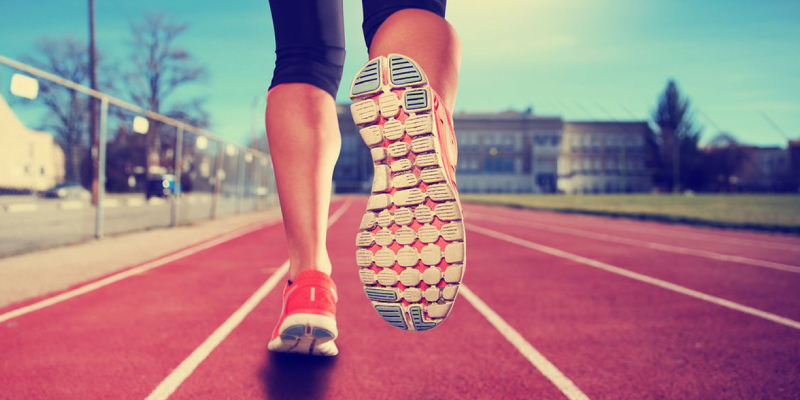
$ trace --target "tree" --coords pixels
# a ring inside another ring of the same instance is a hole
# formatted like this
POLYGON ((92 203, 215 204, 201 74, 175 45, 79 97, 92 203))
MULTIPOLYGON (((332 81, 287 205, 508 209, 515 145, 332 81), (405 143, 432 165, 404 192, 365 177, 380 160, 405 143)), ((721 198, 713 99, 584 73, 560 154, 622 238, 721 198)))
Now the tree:
POLYGON ((703 155, 704 162, 703 163, 707 187, 715 191, 722 191, 729 192, 734 190, 735 177, 742 167, 745 162, 750 161, 749 156, 743 147, 740 145, 735 137, 728 133, 722 132, 713 138, 709 143, 703 155))
POLYGON ((672 187, 673 192, 678 192, 683 188, 695 188, 698 184, 698 177, 695 173, 700 166, 699 161, 698 143, 703 129, 696 125, 690 107, 689 99, 681 95, 677 85, 674 80, 669 80, 665 89, 659 98, 657 107, 652 113, 653 119, 659 129, 657 136, 658 153, 656 182, 664 188, 672 187))
MULTIPOLYGON (((124 80, 133 102, 146 109, 205 128, 210 124, 208 114, 203 107, 203 99, 195 98, 180 102, 168 102, 180 88, 189 84, 204 81, 207 77, 207 72, 187 50, 174 43, 188 28, 188 24, 175 22, 161 13, 150 13, 140 21, 131 24, 130 59, 131 70, 124 75, 124 80)), ((160 124, 151 122, 150 129, 147 135, 147 168, 161 165, 162 144, 160 124)))
MULTIPOLYGON (((73 90, 46 80, 40 80, 39 100, 30 105, 42 103, 48 110, 43 119, 39 129, 53 133, 57 142, 63 149, 66 155, 65 178, 66 183, 80 183, 86 186, 90 181, 90 155, 89 151, 90 139, 88 128, 88 97, 73 90)), ((76 83, 87 84, 89 77, 87 46, 71 37, 55 39, 45 37, 38 40, 35 46, 35 53, 21 56, 21 61, 76 83)), ((111 78, 114 69, 103 66, 107 79, 100 82, 101 89, 112 89, 111 78)), ((102 64, 102 55, 98 54, 98 65, 102 64)))

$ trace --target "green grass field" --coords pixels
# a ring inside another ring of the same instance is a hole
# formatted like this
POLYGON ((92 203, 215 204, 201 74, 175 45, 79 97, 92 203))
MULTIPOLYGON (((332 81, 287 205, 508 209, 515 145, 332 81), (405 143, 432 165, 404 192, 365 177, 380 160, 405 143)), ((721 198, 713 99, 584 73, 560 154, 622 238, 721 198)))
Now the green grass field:
POLYGON ((800 195, 657 195, 653 194, 629 195, 544 195, 522 194, 462 194, 463 201, 545 210, 625 217, 725 227, 800 233, 800 195))

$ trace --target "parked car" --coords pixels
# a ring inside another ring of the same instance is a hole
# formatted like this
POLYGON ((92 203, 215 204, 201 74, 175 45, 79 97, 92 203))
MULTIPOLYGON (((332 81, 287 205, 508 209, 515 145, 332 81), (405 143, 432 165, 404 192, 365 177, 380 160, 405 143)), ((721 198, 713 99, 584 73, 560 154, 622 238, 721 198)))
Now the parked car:
POLYGON ((171 174, 158 174, 156 175, 151 175, 146 182, 145 193, 148 200, 152 197, 168 197, 175 193, 175 176, 171 174))
POLYGON ((60 184, 44 192, 42 197, 49 198, 53 198, 75 200, 91 200, 91 193, 80 185, 76 184, 60 184))

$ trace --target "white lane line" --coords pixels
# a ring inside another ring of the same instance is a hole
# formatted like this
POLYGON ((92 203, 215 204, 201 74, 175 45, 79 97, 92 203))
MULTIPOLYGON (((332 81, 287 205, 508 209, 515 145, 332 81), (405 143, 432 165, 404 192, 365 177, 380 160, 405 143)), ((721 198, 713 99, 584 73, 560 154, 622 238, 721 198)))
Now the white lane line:
POLYGON ((762 240, 738 238, 721 235, 716 236, 712 235, 693 232, 663 229, 654 227, 653 229, 642 229, 633 227, 613 225, 614 226, 603 226, 607 229, 649 234, 686 239, 700 240, 723 244, 729 244, 740 245, 790 251, 795 252, 800 252, 800 246, 786 243, 776 242, 770 242, 762 240))
MULTIPOLYGON (((271 291, 282 280, 289 268, 289 260, 286 260, 275 273, 270 276, 254 293, 199 346, 170 373, 153 391, 145 400, 167 400, 177 389, 211 353, 215 348, 219 346, 227 337, 271 291)), ((348 198, 329 218, 328 227, 334 224, 345 211, 352 201, 348 198)))
POLYGON ((592 232, 573 228, 551 225, 530 221, 526 221, 482 214, 470 214, 470 218, 480 220, 492 221, 504 224, 526 227, 535 226, 539 229, 605 241, 630 245, 685 255, 697 256, 720 261, 731 262, 748 265, 779 270, 787 272, 800 273, 800 267, 787 264, 713 252, 705 250, 687 248, 642 240, 592 232))
POLYGON ((121 272, 43 300, 0 314, 0 323, 44 308, 70 299, 103 287, 135 275, 145 272, 199 252, 258 230, 278 221, 274 221, 266 223, 261 222, 243 227, 213 239, 201 243, 172 254, 151 261, 141 265, 121 272))
MULTIPOLYGON (((725 244, 732 244, 783 250, 795 252, 800 252, 800 245, 780 242, 771 242, 762 240, 728 236, 721 234, 710 234, 672 229, 666 229, 660 226, 654 226, 650 228, 644 228, 629 226, 622 226, 619 224, 611 224, 601 226, 605 229, 649 234, 686 239, 693 239, 725 244)), ((554 220, 549 218, 543 219, 539 218, 531 219, 526 215, 525 221, 533 221, 550 224, 554 220)), ((520 217, 508 215, 514 219, 520 217)), ((600 221, 592 220, 595 223, 600 221)))
POLYGON ((14 204, 9 204, 5 206, 6 211, 9 213, 33 212, 38 210, 38 205, 34 203, 12 203, 14 204))
POLYGON ((120 206, 120 201, 117 199, 105 199, 103 203, 103 207, 106 208, 116 208, 120 206))
POLYGON ((73 200, 69 201, 63 201, 59 202, 58 207, 59 209, 64 210, 76 210, 84 208, 85 202, 76 200, 73 200))
POLYGON ((467 224, 468 228, 475 232, 521 246, 603 270, 656 286, 730 309, 771 321, 789 327, 800 330, 800 322, 784 317, 701 292, 679 285, 628 270, 558 249, 536 243, 472 224, 467 224))
POLYGON ((135 198, 133 199, 126 199, 125 204, 129 207, 136 207, 143 206, 145 203, 145 199, 135 198))
POLYGON ((524 339, 522 335, 518 332, 467 287, 463 284, 460 285, 459 293, 491 323, 529 362, 549 380, 570 400, 589 400, 589 397, 582 392, 577 386, 543 355, 528 342, 524 339))

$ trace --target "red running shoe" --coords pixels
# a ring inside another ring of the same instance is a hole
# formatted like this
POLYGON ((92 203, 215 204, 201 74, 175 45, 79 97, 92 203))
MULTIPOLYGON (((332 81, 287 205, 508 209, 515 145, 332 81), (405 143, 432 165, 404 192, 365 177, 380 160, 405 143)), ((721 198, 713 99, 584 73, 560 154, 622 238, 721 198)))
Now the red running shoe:
POLYGON ((283 291, 283 304, 280 318, 268 345, 269 350, 277 352, 330 356, 338 355, 338 349, 334 342, 338 336, 338 332, 335 318, 337 297, 336 286, 327 273, 311 270, 301 272, 294 281, 288 282, 283 291))
POLYGON ((350 95, 354 103, 351 108, 354 121, 360 128, 360 136, 370 148, 375 170, 371 196, 356 239, 359 274, 367 295, 377 312, 390 324, 400 329, 422 331, 436 327, 449 314, 465 270, 465 233, 455 177, 457 146, 451 118, 440 98, 432 89, 424 73, 417 63, 406 56, 391 54, 370 60, 357 74, 351 86, 350 95))

